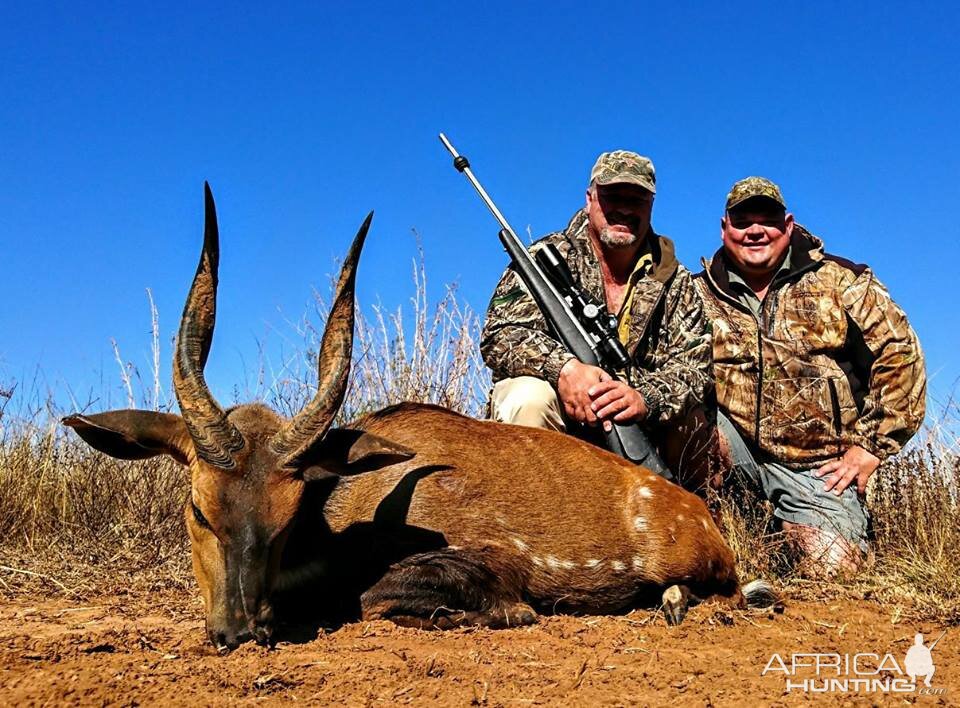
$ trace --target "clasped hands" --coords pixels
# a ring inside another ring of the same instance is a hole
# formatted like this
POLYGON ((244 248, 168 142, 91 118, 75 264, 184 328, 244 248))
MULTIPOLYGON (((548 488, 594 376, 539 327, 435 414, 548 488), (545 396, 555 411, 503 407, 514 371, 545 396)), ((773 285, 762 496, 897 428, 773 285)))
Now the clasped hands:
POLYGON ((644 419, 649 412, 642 395, 623 381, 615 380, 601 368, 585 364, 575 359, 569 359, 562 368, 558 380, 558 393, 567 418, 592 426, 602 424, 604 430, 609 432, 614 422, 621 424, 636 422, 644 419))

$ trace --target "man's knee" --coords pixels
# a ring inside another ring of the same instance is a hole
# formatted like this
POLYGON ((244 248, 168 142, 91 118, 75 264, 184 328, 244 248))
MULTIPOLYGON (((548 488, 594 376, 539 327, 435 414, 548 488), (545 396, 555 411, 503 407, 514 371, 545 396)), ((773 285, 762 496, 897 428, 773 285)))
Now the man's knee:
POLYGON ((491 418, 500 422, 564 431, 566 427, 561 412, 556 392, 547 381, 532 376, 523 376, 499 381, 494 385, 491 397, 491 418))
POLYGON ((817 525, 782 521, 781 526, 785 538, 796 555, 794 559, 801 574, 811 577, 828 578, 840 575, 854 575, 861 567, 867 558, 869 547, 864 538, 850 538, 851 534, 843 532, 829 524, 817 525))

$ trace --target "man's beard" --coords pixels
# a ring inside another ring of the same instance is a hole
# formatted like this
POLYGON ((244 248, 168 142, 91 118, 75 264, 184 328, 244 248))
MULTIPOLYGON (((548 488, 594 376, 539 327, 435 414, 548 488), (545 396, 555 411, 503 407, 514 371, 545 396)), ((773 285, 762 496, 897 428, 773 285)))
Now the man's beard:
POLYGON ((608 227, 603 227, 599 234, 599 238, 602 244, 607 247, 613 249, 625 248, 633 245, 638 241, 639 237, 631 231, 625 232, 608 227))

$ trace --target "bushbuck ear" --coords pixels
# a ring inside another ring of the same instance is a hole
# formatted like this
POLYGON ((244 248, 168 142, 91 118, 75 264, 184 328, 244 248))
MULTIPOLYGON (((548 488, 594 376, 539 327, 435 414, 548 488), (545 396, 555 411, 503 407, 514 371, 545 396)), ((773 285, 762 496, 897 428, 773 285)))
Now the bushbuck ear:
POLYGON ((314 481, 325 478, 355 474, 409 459, 415 456, 415 451, 383 437, 360 430, 340 428, 329 430, 320 443, 310 451, 308 465, 304 468, 303 476, 306 481, 314 481))
POLYGON ((126 459, 144 459, 166 453, 182 464, 188 464, 188 448, 192 443, 182 418, 174 414, 126 409, 90 415, 72 415, 62 419, 62 423, 74 429, 84 441, 96 449, 115 458, 126 459))

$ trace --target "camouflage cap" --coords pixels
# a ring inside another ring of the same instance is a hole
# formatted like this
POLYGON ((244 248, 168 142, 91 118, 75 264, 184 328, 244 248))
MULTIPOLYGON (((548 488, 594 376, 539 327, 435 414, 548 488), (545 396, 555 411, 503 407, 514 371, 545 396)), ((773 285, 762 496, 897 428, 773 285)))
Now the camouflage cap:
POLYGON ((654 165, 650 159, 633 152, 621 150, 601 153, 591 171, 590 182, 602 185, 618 183, 629 183, 638 185, 654 193, 656 192, 654 165))
POLYGON ((726 209, 728 211, 748 199, 756 197, 763 197, 773 200, 786 210, 786 205, 779 187, 767 178, 752 176, 743 179, 735 183, 727 196, 726 209))

